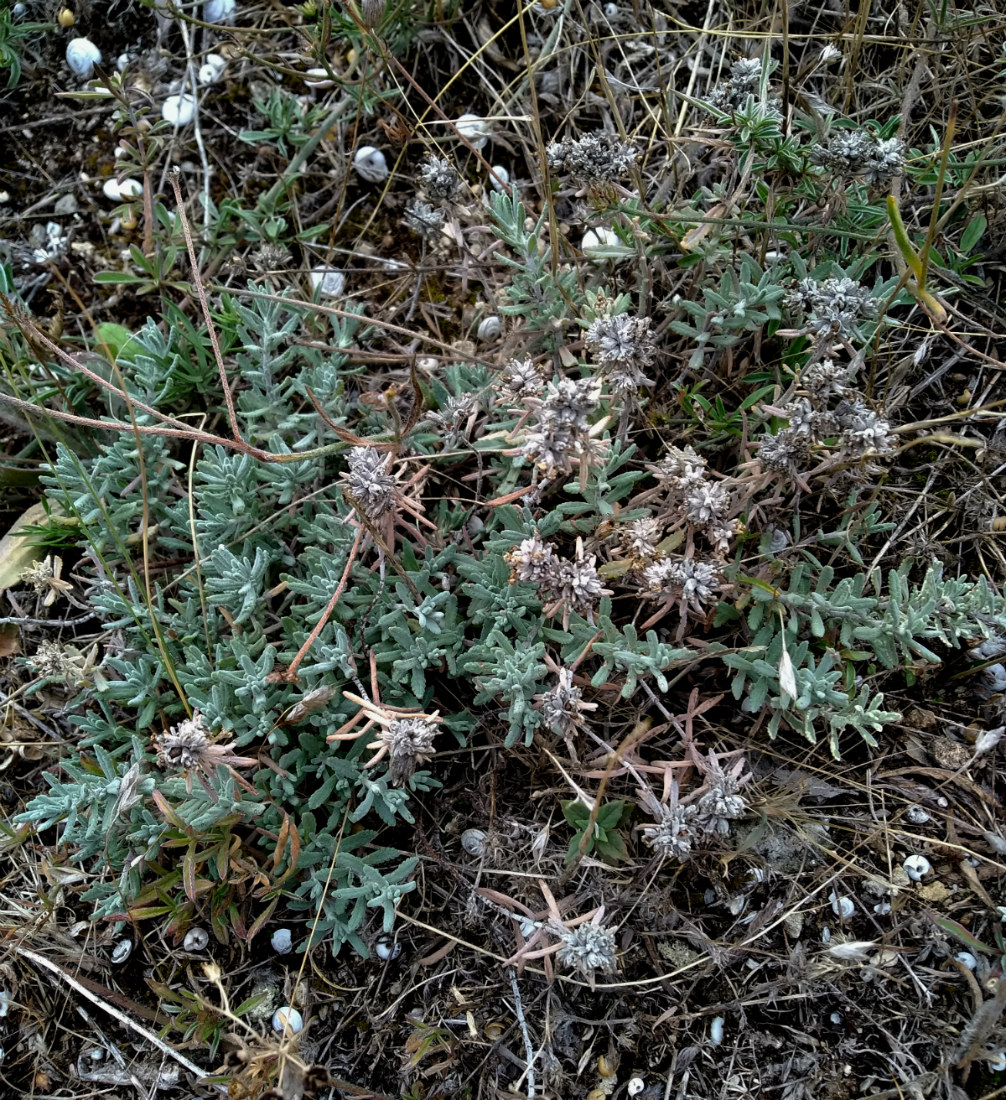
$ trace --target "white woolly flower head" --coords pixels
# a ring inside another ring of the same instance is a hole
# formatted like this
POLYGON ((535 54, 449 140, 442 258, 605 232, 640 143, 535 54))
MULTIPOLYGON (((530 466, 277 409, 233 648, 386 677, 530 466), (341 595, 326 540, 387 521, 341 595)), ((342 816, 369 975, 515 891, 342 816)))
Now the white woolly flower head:
POLYGON ((397 483, 395 478, 388 470, 388 457, 372 447, 354 446, 348 453, 348 471, 341 475, 348 490, 369 518, 376 519, 387 513, 392 506, 397 483))
POLYGON ((593 922, 588 922, 563 932, 557 956, 560 963, 589 980, 593 980, 597 973, 608 974, 614 973, 617 968, 616 940, 613 931, 593 922))

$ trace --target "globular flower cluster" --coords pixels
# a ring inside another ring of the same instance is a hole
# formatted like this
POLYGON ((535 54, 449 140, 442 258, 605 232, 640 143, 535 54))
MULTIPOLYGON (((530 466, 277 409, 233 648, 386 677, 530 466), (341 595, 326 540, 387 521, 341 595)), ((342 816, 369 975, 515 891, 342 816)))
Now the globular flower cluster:
POLYGON ((801 387, 822 403, 831 397, 843 397, 853 381, 856 371, 851 363, 837 363, 831 357, 825 357, 810 365, 801 372, 799 380, 801 387))
POLYGON ((826 358, 801 374, 800 383, 809 396, 795 398, 780 410, 790 423, 774 435, 766 434, 759 442, 759 457, 764 468, 789 477, 796 476, 809 457, 813 446, 831 437, 837 438, 840 456, 858 460, 867 456, 889 454, 895 444, 889 421, 870 408, 851 386, 855 370, 851 365, 843 367, 826 358), (830 399, 837 396, 839 400, 833 408, 829 408, 830 399))
POLYGON ((422 237, 427 238, 434 236, 441 231, 445 223, 444 213, 423 199, 414 198, 407 201, 403 217, 403 223, 407 228, 411 229, 422 237))
POLYGON ((561 936, 557 956, 559 962, 591 981, 597 972, 612 974, 617 968, 617 953, 615 936, 611 930, 600 925, 588 922, 566 931, 561 936))
POLYGON ((456 199, 461 189, 462 183, 460 175, 451 163, 445 159, 431 154, 425 160, 419 171, 419 180, 427 197, 434 202, 444 204, 456 199))
POLYGON ((577 181, 585 184, 611 182, 616 181, 627 173, 637 160, 638 154, 633 147, 619 140, 615 135, 600 130, 577 139, 567 138, 551 144, 545 149, 549 168, 564 171, 577 181))
POLYGON ((876 318, 879 302, 860 283, 847 277, 829 278, 819 282, 809 277, 800 281, 797 287, 786 297, 789 307, 806 312, 806 323, 809 330, 818 334, 836 336, 847 339, 856 335, 859 322, 876 318))
POLYGON ((729 517, 733 506, 733 495, 727 482, 715 482, 709 479, 705 471, 705 460, 689 447, 682 449, 672 447, 667 456, 651 469, 664 488, 668 501, 682 520, 695 530, 703 532, 717 553, 723 553, 729 546, 737 531, 737 522, 729 517))
POLYGON ((535 426, 528 433, 522 447, 522 453, 533 460, 541 473, 549 478, 561 473, 570 473, 575 466, 589 465, 602 456, 604 448, 591 437, 589 416, 598 407, 602 384, 599 378, 563 379, 556 383, 548 383, 547 393, 538 406, 535 426))
POLYGON ((658 803, 649 795, 643 800, 656 819, 655 823, 644 827, 642 833, 644 842, 661 856, 684 862, 691 856, 694 842, 701 837, 727 836, 731 823, 748 814, 748 802, 738 791, 750 780, 750 774, 743 774, 745 765, 742 757, 727 771, 712 753, 710 760, 701 764, 706 774, 707 788, 698 801, 685 804, 679 803, 677 784, 672 786, 669 804, 658 803))
POLYGON ((233 752, 236 743, 220 744, 213 743, 201 713, 196 709, 190 718, 186 719, 154 738, 157 764, 165 771, 184 773, 187 789, 191 794, 193 777, 197 778, 207 793, 214 794, 208 784, 208 780, 220 766, 234 767, 251 766, 258 762, 253 758, 237 756, 233 752))
POLYGON ((643 373, 654 361, 655 345, 650 328, 650 318, 634 316, 630 314, 599 317, 592 322, 585 334, 586 345, 600 367, 602 377, 607 380, 615 394, 631 393, 642 386, 652 386, 653 382, 643 373))
POLYGON ((805 463, 810 452, 810 438, 793 427, 787 427, 774 434, 765 434, 759 442, 758 455, 763 467, 775 473, 791 477, 795 476, 805 463))
POLYGON ((692 853, 693 842, 698 834, 697 811, 696 806, 675 804, 671 806, 660 806, 658 819, 655 824, 646 826, 642 830, 643 841, 662 857, 686 862, 692 853))
POLYGON ((596 568, 596 555, 584 556, 581 539, 577 541, 575 560, 567 559, 558 554, 552 544, 543 542, 536 533, 505 554, 504 558, 511 570, 510 582, 522 581, 534 584, 548 603, 544 614, 553 615, 562 608, 564 627, 568 621, 568 615, 571 610, 591 619, 597 602, 602 596, 610 594, 604 587, 596 568))
POLYGON ((673 597, 684 608, 690 608, 702 614, 717 596, 724 582, 717 563, 690 557, 664 557, 646 567, 643 572, 644 581, 653 593, 673 597))
POLYGON ((397 482, 394 476, 388 472, 388 458, 372 447, 355 446, 348 453, 349 470, 342 475, 345 484, 354 499, 370 519, 377 519, 386 514, 393 506, 397 482))
POLYGON ((506 363, 501 373, 499 395, 505 404, 522 405, 530 398, 538 398, 544 384, 542 373, 529 356, 522 360, 512 359, 506 363))
POLYGON ((721 773, 715 780, 708 791, 700 798, 696 806, 698 819, 707 833, 713 833, 723 836, 728 834, 731 822, 744 816, 748 810, 748 804, 742 795, 738 793, 739 781, 733 775, 721 773))
POLYGON ((843 452, 858 458, 868 455, 880 455, 891 452, 895 441, 889 421, 881 417, 860 399, 841 401, 833 413, 840 429, 840 438, 843 452))
POLYGON ((706 97, 706 102, 718 110, 730 111, 741 107, 749 97, 759 93, 763 65, 759 58, 742 58, 732 64, 730 78, 710 91, 706 97))
POLYGON ((480 403, 477 395, 472 392, 449 396, 440 409, 429 412, 424 419, 445 434, 445 445, 450 446, 461 432, 462 425, 466 425, 465 434, 469 431, 480 410, 480 403))
POLYGON ((582 726, 584 713, 596 710, 598 703, 584 702, 580 688, 572 683, 573 671, 568 668, 559 668, 557 675, 557 683, 550 691, 537 694, 533 697, 534 706, 543 714, 545 722, 552 731, 567 739, 571 738, 582 726))
POLYGON ((663 530, 663 523, 653 516, 644 516, 625 525, 620 532, 622 547, 636 565, 647 565, 659 556, 658 544, 663 530))
POLYGON ((894 178, 903 171, 905 163, 904 142, 899 138, 880 139, 866 130, 842 130, 832 135, 826 145, 815 147, 811 153, 811 161, 843 175, 863 179, 872 189, 888 191, 894 178))
POLYGON ((394 718, 380 733, 380 739, 389 749, 389 771, 393 784, 401 786, 413 775, 418 764, 429 762, 434 754, 433 743, 438 731, 436 718, 423 717, 394 718))

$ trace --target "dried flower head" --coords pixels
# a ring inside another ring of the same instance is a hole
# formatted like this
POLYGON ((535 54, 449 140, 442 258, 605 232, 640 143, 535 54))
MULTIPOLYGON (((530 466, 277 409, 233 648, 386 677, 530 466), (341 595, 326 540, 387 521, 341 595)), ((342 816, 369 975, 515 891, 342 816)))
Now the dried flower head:
POLYGON ((826 145, 814 147, 811 152, 812 161, 837 173, 863 179, 871 188, 888 191, 894 178, 902 172, 905 164, 904 145, 900 138, 879 139, 866 130, 842 130, 831 135, 826 145))
POLYGON ((829 358, 823 358, 805 368, 799 376, 800 385, 817 400, 822 401, 834 396, 843 396, 853 380, 856 370, 854 364, 840 364, 829 358))
POLYGON ((425 160, 419 171, 419 178, 426 194, 433 202, 446 203, 455 199, 461 187, 461 177, 453 165, 445 159, 431 154, 425 160))
POLYGON ((833 335, 847 338, 856 334, 856 328, 859 323, 876 317, 879 303, 860 283, 847 277, 829 278, 819 283, 809 277, 800 281, 797 287, 787 296, 787 304, 806 312, 806 322, 809 329, 823 335, 833 335))
POLYGON ((857 457, 873 454, 878 455, 888 453, 893 449, 895 438, 891 433, 891 424, 867 406, 860 398, 854 401, 841 401, 833 413, 841 429, 841 441, 843 450, 857 457))
POLYGON ((720 110, 728 111, 738 108, 744 104, 748 97, 759 93, 762 73, 762 62, 758 57, 738 59, 731 67, 730 77, 707 94, 706 100, 710 105, 720 110))
POLYGON ((791 476, 796 475, 809 453, 809 438, 791 428, 786 428, 773 435, 767 434, 760 439, 758 457, 766 469, 791 476))
POLYGON ((388 470, 390 456, 383 454, 373 447, 355 446, 348 453, 349 470, 341 475, 352 496, 370 519, 376 519, 387 513, 393 506, 397 480, 388 470))
POLYGON ((587 615, 591 613, 597 601, 607 592, 595 567, 596 556, 583 557, 582 552, 582 545, 578 539, 577 558, 571 561, 563 560, 557 575, 556 592, 558 599, 570 609, 587 615))
POLYGON ((584 714, 596 710, 599 704, 583 702, 581 689, 572 683, 573 671, 568 668, 558 668, 556 686, 547 692, 536 694, 533 698, 534 705, 542 714, 546 723, 551 730, 564 738, 570 738, 582 727, 584 714))
POLYGON ((701 613, 716 596, 722 585, 722 578, 716 563, 690 558, 668 558, 658 560, 644 570, 644 580, 652 591, 677 598, 683 607, 690 607, 701 613))
POLYGON ((612 974, 617 968, 617 953, 614 933, 598 923, 586 922, 562 933, 557 954, 558 961, 592 982, 597 973, 612 974))
POLYGON ((564 629, 571 611, 576 611, 591 619, 597 600, 611 593, 604 588, 595 566, 596 556, 584 556, 582 539, 577 539, 575 559, 571 561, 556 553, 552 544, 544 543, 536 534, 503 556, 511 569, 511 583, 518 580, 534 583, 549 604, 545 609, 546 616, 554 615, 562 608, 564 629))
POLYGON ((642 386, 654 384, 643 372, 654 362, 655 346, 650 329, 650 318, 619 314, 620 315, 598 317, 588 328, 585 337, 586 345, 602 368, 602 375, 616 392, 632 391, 642 386))
POLYGON ((553 544, 542 541, 537 533, 524 541, 503 555, 511 570, 510 583, 521 581, 539 586, 551 584, 556 574, 559 558, 555 553, 553 544))
POLYGON ((541 392, 544 382, 541 372, 529 356, 523 360, 510 359, 501 371, 499 395, 503 403, 521 405, 529 398, 536 398, 541 392))
POLYGON ((397 718, 380 731, 380 739, 388 748, 390 776, 394 785, 401 785, 411 777, 419 764, 428 762, 434 755, 433 742, 437 732, 437 716, 397 718))
POLYGON ((576 380, 563 379, 556 383, 548 383, 548 391, 537 412, 536 427, 527 433, 521 450, 524 455, 534 460, 539 470, 547 477, 570 472, 574 467, 598 460, 603 455, 603 445, 598 446, 591 436, 589 416, 597 407, 601 391, 601 380, 593 378, 576 380))
POLYGON ((670 448, 667 455, 656 466, 650 468, 657 478, 670 483, 670 487, 683 492, 688 488, 703 481, 706 460, 697 454, 691 446, 682 449, 674 447, 670 448))
POLYGON ((207 780, 216 774, 217 769, 222 766, 230 768, 254 765, 258 762, 254 758, 242 757, 234 754, 235 743, 223 744, 213 744, 201 713, 196 709, 191 717, 173 726, 165 733, 154 736, 157 763, 164 771, 185 773, 187 791, 191 794, 193 777, 197 778, 208 794, 215 799, 215 794, 207 780))
POLYGON ((616 181, 630 170, 638 158, 638 153, 633 147, 619 140, 615 135, 599 130, 577 139, 567 138, 549 145, 546 152, 549 167, 566 172, 575 180, 584 184, 616 181))
POLYGON ((729 769, 724 768, 715 753, 711 752, 702 765, 707 781, 707 789, 697 803, 698 818, 707 832, 725 835, 729 832, 730 822, 743 816, 749 811, 747 802, 739 792, 741 787, 750 781, 751 775, 745 773, 746 764, 743 756, 738 756, 729 769))
POLYGON ((681 805, 675 802, 672 806, 660 806, 660 816, 655 824, 646 826, 642 830, 643 841, 660 856, 684 862, 689 858, 692 852, 692 844, 696 834, 696 807, 689 805, 681 805))
POLYGON ((439 410, 433 410, 427 413, 425 418, 426 422, 446 433, 449 440, 459 435, 462 424, 467 424, 465 434, 469 431, 480 411, 480 403, 477 395, 473 393, 464 393, 449 396, 439 410))
POLYGON ((34 562, 20 573, 21 582, 32 587, 37 595, 44 596, 43 607, 50 607, 60 594, 71 591, 74 586, 69 582, 61 579, 63 563, 59 556, 48 555, 44 560, 34 562))
POLYGON ((651 515, 627 523, 620 533, 621 541, 625 550, 635 561, 645 563, 651 562, 658 555, 657 547, 663 528, 661 521, 651 515))
POLYGON ((731 495, 727 486, 721 482, 711 482, 703 481, 691 487, 685 496, 684 505, 684 515, 689 523, 697 527, 706 527, 722 524, 726 518, 731 505, 731 495))
POLYGON ((403 216, 403 224, 425 238, 438 234, 444 226, 445 220, 443 212, 435 208, 429 203, 422 199, 414 198, 407 202, 403 216))

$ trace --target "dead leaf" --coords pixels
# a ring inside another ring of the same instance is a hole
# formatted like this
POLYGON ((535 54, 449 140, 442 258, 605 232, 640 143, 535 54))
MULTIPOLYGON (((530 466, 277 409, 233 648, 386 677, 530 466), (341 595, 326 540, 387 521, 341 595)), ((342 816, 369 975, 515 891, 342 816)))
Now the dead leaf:
POLYGON ((20 634, 19 627, 15 624, 5 624, 0 627, 0 657, 8 657, 17 654, 20 650, 20 634))
POLYGON ((31 544, 29 540, 16 534, 25 527, 45 523, 48 514, 41 503, 36 503, 23 512, 0 541, 0 591, 18 584, 22 573, 36 561, 41 559, 44 555, 41 549, 31 544))

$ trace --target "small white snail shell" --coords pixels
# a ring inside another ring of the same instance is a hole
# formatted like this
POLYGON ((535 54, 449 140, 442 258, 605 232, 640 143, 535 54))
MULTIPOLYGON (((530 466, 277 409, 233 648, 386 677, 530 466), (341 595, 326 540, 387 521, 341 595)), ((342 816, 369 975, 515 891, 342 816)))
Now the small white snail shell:
POLYGON ((220 54, 210 53, 206 57, 198 72, 198 79, 200 84, 205 85, 217 82, 224 73, 226 66, 226 61, 220 54))
POLYGON ((393 961, 398 958, 401 953, 401 944, 397 941, 393 941, 389 936, 382 936, 375 942, 375 952, 379 959, 383 961, 393 961))
POLYGON ((724 1017, 718 1016, 713 1018, 710 1024, 709 1035, 709 1041, 711 1045, 717 1046, 722 1043, 724 1035, 724 1017))
POLYGON ((209 942, 209 935, 206 930, 200 927, 196 927, 189 930, 186 934, 183 940, 183 949, 190 952, 200 952, 206 949, 209 942))
POLYGON ((492 174, 490 177, 490 184, 495 191, 499 192, 503 192, 510 182, 510 176, 508 170, 499 164, 492 166, 492 174))
POLYGON ((133 945, 131 940, 123 939, 116 944, 111 953, 111 961, 116 964, 124 963, 130 956, 132 951, 133 945))
POLYGON ((630 1097, 634 1097, 640 1093, 646 1085, 641 1077, 636 1076, 632 1078, 627 1082, 626 1089, 627 1093, 630 1097))
POLYGON ((230 22, 233 18, 236 7, 236 0, 205 0, 202 11, 204 21, 208 23, 220 24, 230 22))
POLYGON ((616 233, 608 227, 600 226, 594 229, 588 229, 583 236, 581 243, 581 250, 588 259, 598 263, 606 263, 617 262, 621 257, 614 257, 604 254, 607 249, 617 248, 621 247, 621 243, 616 233))
POLYGON ((87 37, 78 37, 70 41, 67 45, 65 55, 68 66, 75 75, 83 79, 88 79, 93 73, 95 65, 101 62, 102 58, 101 52, 87 37))
POLYGON ((855 912, 855 904, 852 898, 845 896, 840 896, 833 892, 830 896, 832 910, 839 919, 846 920, 852 917, 855 912))
POLYGON ((902 866, 909 879, 916 882, 920 881, 928 874, 931 869, 931 863, 926 857, 919 854, 914 854, 907 857, 903 862, 902 866))
POLYGON ((483 118, 473 114, 464 114, 456 120, 455 125, 459 134, 470 142, 475 149, 480 151, 485 146, 492 131, 491 125, 483 118))
POLYGON ((109 178, 103 185, 102 189, 104 196, 114 202, 123 202, 140 196, 143 192, 143 185, 135 179, 127 178, 120 181, 114 178, 109 178))
POLYGON ((486 834, 482 829, 472 828, 463 832, 461 836, 461 845, 464 851, 469 855, 476 858, 481 858, 484 854, 485 850, 486 834))
POLYGON ((479 324, 477 329, 477 333, 479 340, 487 342, 497 339, 502 333, 503 328, 501 319, 495 315, 491 315, 484 318, 479 324))
POLYGON ((161 115, 164 120, 177 127, 187 126, 193 120, 195 112, 195 100, 192 95, 185 93, 166 97, 161 108, 161 115))
POLYGON ((286 928, 279 928, 272 934, 270 942, 273 949, 278 954, 288 954, 292 949, 292 936, 290 930, 286 928))
POLYGON ((323 68, 310 68, 305 72, 303 77, 304 81, 310 88, 319 90, 329 88, 333 86, 334 82, 328 75, 328 71, 323 68))
POLYGON ((284 1006, 276 1010, 272 1018, 272 1029, 278 1033, 298 1034, 304 1027, 302 1014, 296 1009, 290 1006, 284 1006))
POLYGON ((973 972, 977 967, 978 961, 975 955, 966 951, 961 951, 955 954, 954 959, 973 972))
POLYGON ((382 182, 388 178, 389 172, 385 156, 380 150, 371 146, 360 146, 354 155, 353 164, 356 173, 367 182, 376 183, 382 182))
POLYGON ((312 291, 321 297, 328 297, 337 298, 343 295, 345 287, 345 277, 343 272, 338 269, 320 266, 313 269, 309 274, 312 291))
POLYGON ((1001 1050, 990 1052, 986 1060, 990 1069, 995 1072, 1001 1072, 1006 1069, 1006 1051, 1001 1050))
POLYGON ((913 804, 908 807, 906 811, 906 817, 909 822, 916 825, 921 825, 930 821, 931 815, 921 806, 917 804, 913 804))

